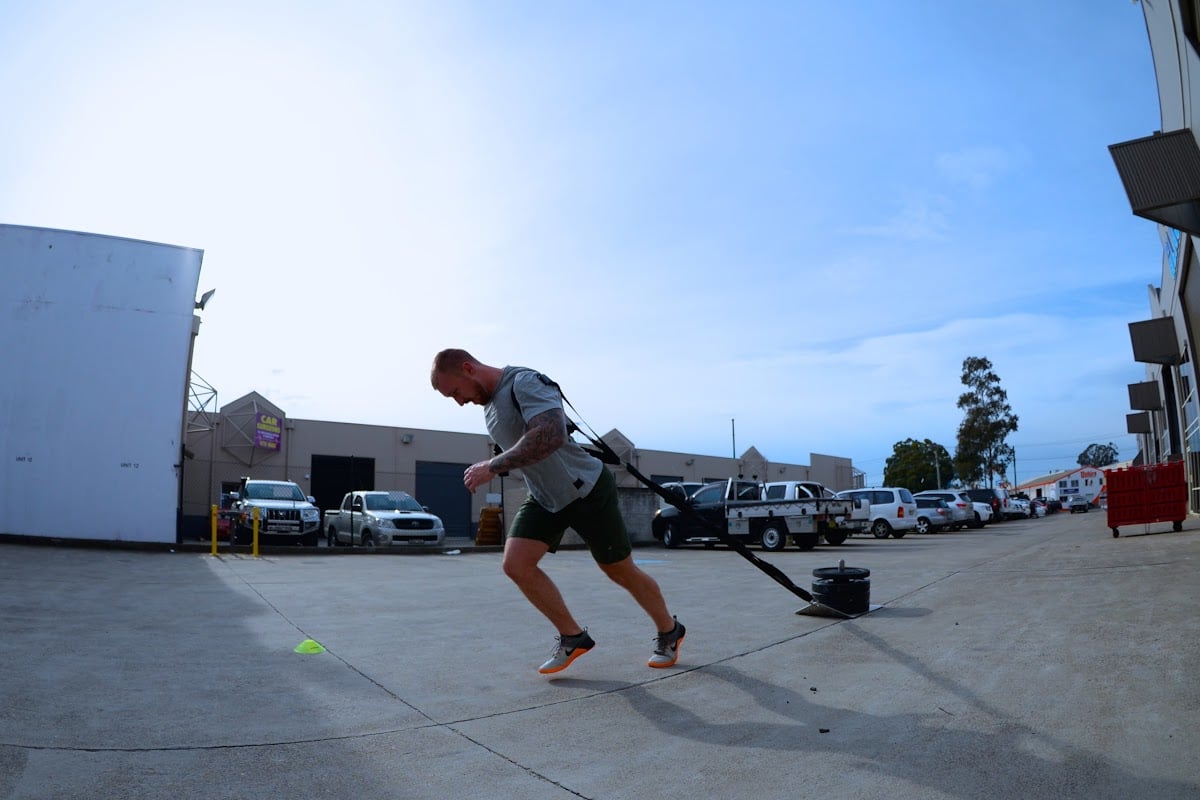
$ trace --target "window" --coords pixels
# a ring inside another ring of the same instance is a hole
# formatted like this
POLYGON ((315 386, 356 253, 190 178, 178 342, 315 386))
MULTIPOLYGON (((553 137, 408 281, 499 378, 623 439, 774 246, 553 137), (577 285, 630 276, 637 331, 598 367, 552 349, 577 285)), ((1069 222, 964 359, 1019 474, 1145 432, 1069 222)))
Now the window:
POLYGON ((366 510, 389 510, 422 511, 423 509, 417 501, 405 492, 379 492, 366 495, 366 510))
POLYGON ((1172 278, 1177 278, 1177 271, 1178 253, 1181 235, 1179 230, 1172 228, 1168 228, 1164 242, 1164 257, 1168 265, 1170 274, 1172 278))
POLYGON ((1194 49, 1200 52, 1200 0, 1180 0, 1181 22, 1184 34, 1194 49))

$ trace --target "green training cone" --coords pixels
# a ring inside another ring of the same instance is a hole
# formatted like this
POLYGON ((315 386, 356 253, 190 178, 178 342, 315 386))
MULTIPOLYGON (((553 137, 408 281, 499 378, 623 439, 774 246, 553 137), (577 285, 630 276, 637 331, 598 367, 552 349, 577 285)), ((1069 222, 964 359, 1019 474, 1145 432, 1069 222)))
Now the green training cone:
POLYGON ((304 654, 317 654, 325 652, 326 649, 320 644, 314 640, 310 639, 304 639, 294 650, 294 652, 304 654))

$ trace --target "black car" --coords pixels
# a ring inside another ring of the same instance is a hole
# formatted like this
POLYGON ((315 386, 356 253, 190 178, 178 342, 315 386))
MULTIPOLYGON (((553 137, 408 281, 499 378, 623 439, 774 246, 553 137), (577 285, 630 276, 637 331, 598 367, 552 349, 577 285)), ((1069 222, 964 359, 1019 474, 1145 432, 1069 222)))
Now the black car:
POLYGON ((997 488, 975 488, 965 490, 972 501, 988 503, 993 510, 992 522, 1002 521, 1011 515, 1006 507, 1008 498, 1006 490, 997 488))
POLYGON ((727 510, 731 502, 757 502, 762 500, 763 485, 757 480, 735 479, 731 482, 727 481, 707 483, 691 494, 688 504, 694 513, 684 513, 674 506, 669 505, 657 511, 651 525, 652 534, 668 548, 678 547, 683 544, 696 543, 711 547, 720 541, 717 531, 727 531, 727 510), (726 496, 727 491, 734 497, 734 501, 727 501, 726 496))
POLYGON ((691 495, 690 504, 695 514, 683 514, 679 509, 669 505, 659 509, 652 522, 652 534, 668 548, 674 548, 686 543, 702 543, 710 547, 720 541, 708 524, 715 525, 723 530, 727 523, 725 494, 727 486, 726 481, 706 484, 691 495))
MULTIPOLYGON (((705 483, 686 481, 673 481, 661 484, 662 488, 676 495, 678 500, 685 500, 695 492, 704 487, 705 483)), ((672 505, 660 497, 659 502, 659 509, 672 505)))

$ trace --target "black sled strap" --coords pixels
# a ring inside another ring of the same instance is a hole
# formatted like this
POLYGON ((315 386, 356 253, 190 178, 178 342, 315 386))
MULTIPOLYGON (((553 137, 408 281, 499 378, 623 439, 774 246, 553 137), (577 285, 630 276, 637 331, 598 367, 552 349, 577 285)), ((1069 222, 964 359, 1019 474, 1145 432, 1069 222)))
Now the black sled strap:
MULTIPOLYGON (((591 430, 585 430, 568 417, 567 422, 568 435, 578 431, 593 447, 583 449, 607 465, 622 467, 649 489, 690 519, 700 522, 721 541, 793 594, 810 603, 814 602, 812 594, 798 586, 780 569, 757 556, 742 541, 729 535, 723 527, 699 515, 691 505, 687 498, 683 498, 643 475, 632 464, 622 461, 613 449, 591 430)), ((538 372, 539 379, 544 383, 557 389, 564 402, 578 417, 582 418, 567 398, 558 383, 538 372)), ((521 410, 514 386, 511 393, 514 407, 521 410)))
MULTIPOLYGON (((687 499, 669 490, 645 476, 631 464, 622 460, 603 439, 591 432, 585 431, 572 421, 568 424, 569 433, 578 430, 595 448, 587 451, 606 464, 622 467, 636 479, 690 519, 700 522, 721 541, 789 591, 807 602, 813 602, 812 594, 794 583, 787 575, 774 565, 760 558, 738 539, 729 535, 726 529, 714 522, 699 515, 687 499)), ((563 400, 578 417, 578 412, 563 394, 563 400)))

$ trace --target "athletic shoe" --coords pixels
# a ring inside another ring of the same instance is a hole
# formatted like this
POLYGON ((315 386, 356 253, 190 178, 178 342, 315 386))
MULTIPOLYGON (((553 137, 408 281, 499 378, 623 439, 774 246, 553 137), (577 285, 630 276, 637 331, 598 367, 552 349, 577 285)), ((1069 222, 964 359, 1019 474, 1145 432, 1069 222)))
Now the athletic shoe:
POLYGON ((561 635, 556 638, 556 643, 550 658, 541 665, 538 671, 543 674, 549 674, 556 673, 565 669, 579 657, 593 648, 595 644, 585 628, 581 633, 571 636, 561 635))
POLYGON ((650 668, 664 668, 674 666, 678 657, 679 646, 684 639, 686 631, 685 627, 676 619, 674 627, 671 631, 657 633, 655 639, 655 649, 647 664, 650 668))

